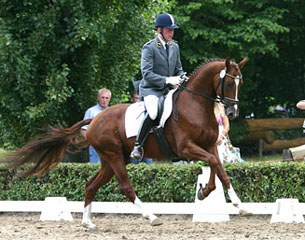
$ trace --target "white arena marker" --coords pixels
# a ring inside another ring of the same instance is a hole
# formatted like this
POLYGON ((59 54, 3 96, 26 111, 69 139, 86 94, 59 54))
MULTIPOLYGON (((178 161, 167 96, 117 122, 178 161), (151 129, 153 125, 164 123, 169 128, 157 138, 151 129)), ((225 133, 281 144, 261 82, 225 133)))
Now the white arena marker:
POLYGON ((202 167, 202 171, 203 173, 198 176, 198 180, 197 184, 195 200, 196 208, 199 209, 199 208, 204 209, 208 209, 210 210, 210 214, 194 214, 193 217, 193 222, 223 222, 230 221, 230 218, 226 208, 226 202, 222 184, 217 176, 215 178, 216 185, 216 189, 215 190, 211 192, 209 196, 203 200, 198 200, 197 195, 199 188, 199 183, 201 183, 204 187, 208 182, 210 174, 210 168, 208 167, 202 167))
POLYGON ((270 223, 282 222, 287 223, 294 223, 292 222, 299 223, 304 223, 304 219, 303 215, 300 210, 300 206, 299 201, 298 199, 290 198, 285 198, 281 199, 277 199, 276 202, 276 206, 274 211, 272 215, 270 223))
POLYGON ((44 202, 44 206, 41 213, 40 218, 41 221, 58 221, 62 220, 67 221, 73 221, 73 218, 71 212, 69 211, 68 204, 66 197, 47 197, 44 202))

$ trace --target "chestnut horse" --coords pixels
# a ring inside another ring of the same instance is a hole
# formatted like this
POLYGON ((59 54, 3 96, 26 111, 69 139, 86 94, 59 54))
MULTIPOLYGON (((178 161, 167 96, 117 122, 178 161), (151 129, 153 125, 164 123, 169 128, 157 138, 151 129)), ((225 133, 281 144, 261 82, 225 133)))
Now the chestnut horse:
MULTIPOLYGON (((241 202, 231 185, 230 181, 219 159, 215 144, 218 136, 218 127, 214 113, 214 105, 216 101, 224 102, 226 114, 232 119, 238 116, 238 94, 243 82, 241 70, 247 61, 246 57, 238 64, 229 60, 210 60, 200 66, 177 90, 174 94, 173 112, 164 126, 165 135, 174 153, 180 158, 195 161, 204 161, 208 163, 211 170, 208 184, 197 192, 197 196, 201 200, 208 196, 215 188, 215 173, 217 175, 226 189, 233 204, 238 207, 241 202)), ((125 131, 125 113, 129 104, 118 104, 106 109, 92 120, 83 120, 66 129, 60 128, 51 128, 49 132, 44 135, 29 142, 4 160, 10 167, 17 168, 25 164, 34 163, 23 175, 43 175, 56 165, 62 161, 68 147, 72 145, 76 147, 89 143, 96 149, 102 159, 102 165, 99 171, 86 185, 86 190, 82 225, 90 229, 95 227, 90 218, 92 201, 98 189, 108 183, 114 175, 117 177, 122 193, 139 208, 143 216, 148 219, 152 225, 158 225, 162 223, 149 209, 145 209, 143 204, 137 196, 129 180, 126 166, 129 162, 129 155, 135 143, 135 137, 127 138, 125 131), (87 140, 80 135, 81 126, 91 123, 86 135, 87 140)), ((150 134, 144 145, 145 157, 160 159, 166 158, 162 151, 154 134, 150 134)))

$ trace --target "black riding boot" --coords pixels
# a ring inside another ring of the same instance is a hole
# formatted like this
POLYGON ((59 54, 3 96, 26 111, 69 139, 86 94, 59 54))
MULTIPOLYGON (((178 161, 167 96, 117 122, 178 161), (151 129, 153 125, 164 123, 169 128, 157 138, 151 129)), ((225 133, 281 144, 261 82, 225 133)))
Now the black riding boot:
POLYGON ((148 114, 147 113, 143 122, 139 132, 137 136, 134 148, 130 155, 131 158, 137 160, 137 161, 141 161, 143 157, 144 153, 143 146, 146 139, 149 133, 149 132, 153 125, 153 119, 152 121, 148 114))

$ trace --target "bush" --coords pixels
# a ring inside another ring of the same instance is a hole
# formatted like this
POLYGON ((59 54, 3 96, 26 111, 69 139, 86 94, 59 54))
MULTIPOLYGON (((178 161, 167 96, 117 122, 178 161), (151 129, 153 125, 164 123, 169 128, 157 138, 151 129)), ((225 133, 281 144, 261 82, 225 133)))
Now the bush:
MULTIPOLYGON (((236 192, 243 202, 274 202, 279 198, 297 198, 301 202, 305 202, 305 164, 301 163, 249 163, 225 164, 224 166, 231 180, 233 186, 236 192)), ((64 196, 71 201, 83 201, 85 196, 85 189, 86 183, 99 171, 100 165, 73 163, 62 163, 48 174, 42 177, 38 177, 16 178, 16 170, 8 170, 4 166, 0 166, 0 186, 2 190, 0 194, 0 200, 43 200, 47 197, 54 196, 64 196)), ((155 164, 151 165, 141 164, 127 166, 130 180, 139 198, 145 202, 194 202, 196 192, 197 177, 201 172, 201 167, 197 164, 174 165, 172 164, 155 164)), ((100 188, 96 196, 95 201, 128 201, 127 197, 121 194, 116 178, 113 178, 107 185, 100 188)))
POLYGON ((289 163, 279 162, 277 163, 262 163, 240 164, 227 164, 225 168, 231 180, 232 185, 243 202, 273 202, 280 198, 298 198, 300 202, 305 202, 305 191, 304 187, 305 183, 305 163, 289 163))
MULTIPOLYGON (((1 165, 0 172, 0 186, 3 190, 0 195, 0 199, 5 200, 43 200, 49 196, 65 196, 68 200, 75 201, 83 201, 85 194, 85 185, 98 171, 101 165, 69 163, 62 163, 47 175, 40 177, 15 178, 16 170, 8 170, 1 165)), ((201 168, 196 165, 182 165, 156 164, 152 165, 140 164, 138 165, 128 165, 129 174, 130 180, 139 198, 144 201, 149 202, 193 202, 194 200, 197 179, 197 175, 201 173, 201 168)), ((128 201, 127 197, 121 194, 116 178, 114 178, 105 186, 100 188, 96 196, 96 201, 128 201)))

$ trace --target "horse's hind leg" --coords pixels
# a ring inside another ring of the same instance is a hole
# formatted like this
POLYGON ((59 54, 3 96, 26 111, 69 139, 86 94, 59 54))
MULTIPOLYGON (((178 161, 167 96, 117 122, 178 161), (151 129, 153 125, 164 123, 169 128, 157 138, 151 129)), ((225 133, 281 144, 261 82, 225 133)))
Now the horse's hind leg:
POLYGON ((150 220, 151 225, 155 226, 158 225, 162 224, 162 223, 157 216, 156 216, 147 208, 144 205, 141 201, 136 195, 134 189, 129 180, 126 167, 124 163, 120 161, 113 161, 110 163, 113 170, 114 170, 119 182, 122 193, 132 202, 133 202, 135 206, 139 209, 143 217, 150 220))
POLYGON ((92 201, 95 196, 98 189, 102 186, 106 184, 111 180, 114 175, 113 171, 108 163, 103 163, 103 165, 101 169, 86 185, 85 206, 83 214, 82 223, 83 226, 87 228, 94 229, 96 226, 92 222, 90 217, 91 213, 91 211, 92 201))
POLYGON ((158 217, 156 216, 149 210, 144 206, 142 201, 136 196, 135 201, 133 202, 136 207, 139 208, 140 212, 141 212, 143 217, 150 220, 151 225, 154 226, 161 225, 162 223, 158 217))

